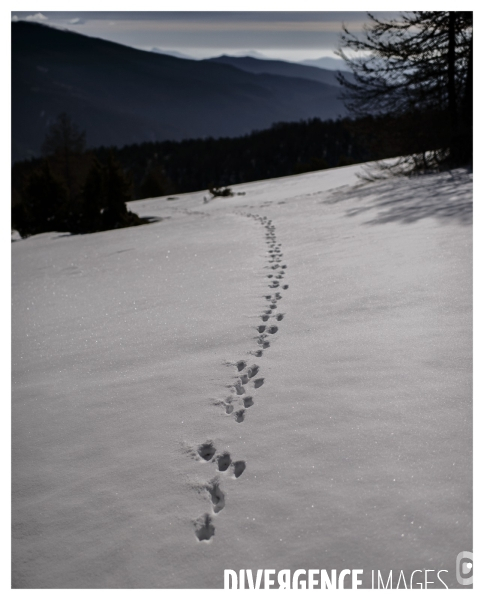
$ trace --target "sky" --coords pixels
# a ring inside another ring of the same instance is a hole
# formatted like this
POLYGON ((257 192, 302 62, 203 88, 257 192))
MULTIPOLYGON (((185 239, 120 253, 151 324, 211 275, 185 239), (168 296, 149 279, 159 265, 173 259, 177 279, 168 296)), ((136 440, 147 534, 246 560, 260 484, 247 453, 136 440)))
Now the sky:
MULTIPOLYGON (((335 57, 334 52, 337 47, 343 21, 351 31, 358 32, 368 20, 366 12, 346 11, 337 12, 327 11, 323 12, 235 11, 231 12, 209 11, 152 12, 86 11, 65 12, 55 11, 12 11, 12 20, 24 19, 71 30, 90 36, 97 37, 145 50, 156 48, 163 50, 175 50, 194 58, 203 58, 225 54, 244 54, 250 51, 255 51, 268 58, 276 58, 295 61, 325 57, 335 57)), ((378 16, 391 17, 399 14, 395 12, 375 12, 378 16)))

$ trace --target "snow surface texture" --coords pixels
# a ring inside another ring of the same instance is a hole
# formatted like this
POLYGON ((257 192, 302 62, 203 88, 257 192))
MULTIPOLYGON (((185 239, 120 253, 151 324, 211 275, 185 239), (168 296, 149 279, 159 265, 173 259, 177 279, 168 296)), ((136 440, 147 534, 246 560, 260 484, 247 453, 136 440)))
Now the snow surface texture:
POLYGON ((163 217, 162 221, 145 226, 88 235, 43 234, 13 243, 13 587, 223 587, 223 569, 365 569, 364 584, 369 585, 370 570, 448 569, 447 584, 455 586, 455 556, 472 548, 471 529, 471 175, 463 171, 361 185, 356 176, 362 167, 349 167, 233 187, 236 196, 203 202, 204 192, 135 202, 131 208, 141 215, 163 217))

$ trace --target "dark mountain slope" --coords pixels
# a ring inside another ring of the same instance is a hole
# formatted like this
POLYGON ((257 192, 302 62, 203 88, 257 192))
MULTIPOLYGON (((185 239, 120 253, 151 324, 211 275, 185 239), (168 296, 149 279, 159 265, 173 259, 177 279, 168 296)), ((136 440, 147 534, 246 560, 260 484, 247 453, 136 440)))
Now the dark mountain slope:
POLYGON ((186 60, 136 49, 106 41, 27 22, 14 22, 12 26, 12 126, 13 160, 38 155, 47 127, 60 112, 65 112, 86 131, 88 146, 111 145, 121 146, 126 144, 169 139, 176 140, 199 137, 236 136, 267 127, 277 121, 295 121, 312 117, 333 118, 344 113, 337 87, 311 80, 249 73, 232 66, 203 61, 186 60))

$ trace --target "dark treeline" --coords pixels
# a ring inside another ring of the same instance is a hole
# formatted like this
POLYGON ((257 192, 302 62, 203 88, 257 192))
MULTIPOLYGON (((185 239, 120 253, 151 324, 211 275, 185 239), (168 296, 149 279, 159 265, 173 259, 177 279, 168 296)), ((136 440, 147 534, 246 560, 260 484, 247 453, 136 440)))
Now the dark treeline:
MULTIPOLYGON (((134 198, 140 198, 168 194, 188 192, 229 185, 290 175, 365 161, 370 158, 370 154, 359 141, 348 120, 322 122, 318 118, 294 123, 276 123, 269 129, 236 138, 202 139, 191 139, 179 142, 165 142, 131 145, 115 151, 117 159, 131 175, 134 187, 134 198)), ((99 148, 94 152, 101 161, 112 149, 99 148)))
MULTIPOLYGON (((296 174, 362 162, 397 155, 402 144, 384 143, 382 137, 389 127, 396 131, 397 125, 382 117, 375 119, 370 117, 357 120, 346 119, 323 122, 317 118, 294 123, 279 123, 266 130, 254 132, 238 138, 202 139, 191 139, 179 142, 168 141, 130 145, 122 148, 104 147, 71 154, 69 176, 65 175, 65 158, 59 168, 59 159, 50 154, 48 160, 59 179, 64 179, 64 187, 74 187, 79 195, 84 188, 84 182, 95 160, 102 165, 114 159, 129 181, 129 199, 135 199, 202 190, 212 187, 223 186, 296 174)), ((44 164, 46 158, 15 163, 12 170, 14 205, 21 203, 29 177, 44 164)))
POLYGON ((384 116, 322 121, 317 118, 294 123, 278 123, 267 129, 236 138, 192 139, 179 142, 168 141, 84 150, 84 133, 80 133, 66 115, 59 115, 57 127, 64 121, 64 134, 59 138, 58 132, 50 131, 44 145, 44 157, 14 164, 12 171, 13 203, 13 227, 23 235, 55 230, 83 233, 140 224, 141 220, 126 209, 125 203, 130 200, 209 189, 398 156, 421 153, 441 147, 445 142, 445 130, 438 115, 414 111, 398 117, 384 116))

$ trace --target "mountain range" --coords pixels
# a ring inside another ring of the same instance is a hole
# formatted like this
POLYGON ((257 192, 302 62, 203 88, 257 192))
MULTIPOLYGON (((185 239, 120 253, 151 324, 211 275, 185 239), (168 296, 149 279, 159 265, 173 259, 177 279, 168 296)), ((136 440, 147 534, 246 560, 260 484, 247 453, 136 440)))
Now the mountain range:
POLYGON ((323 119, 338 118, 346 113, 340 98, 341 91, 332 71, 280 61, 260 60, 249 57, 222 57, 206 60, 188 60, 153 52, 147 52, 111 42, 35 23, 20 21, 12 23, 12 160, 16 161, 39 155, 46 131, 60 113, 65 112, 86 132, 88 146, 121 146, 148 141, 175 140, 204 137, 233 137, 269 127, 275 122, 294 121, 316 117, 323 119))
POLYGON ((222 55, 223 56, 207 59, 204 62, 211 62, 229 65, 245 71, 257 74, 267 74, 304 79, 308 79, 317 82, 334 86, 339 86, 336 77, 337 71, 324 69, 312 66, 278 60, 274 60, 266 59, 262 60, 247 56, 241 57, 222 55))

